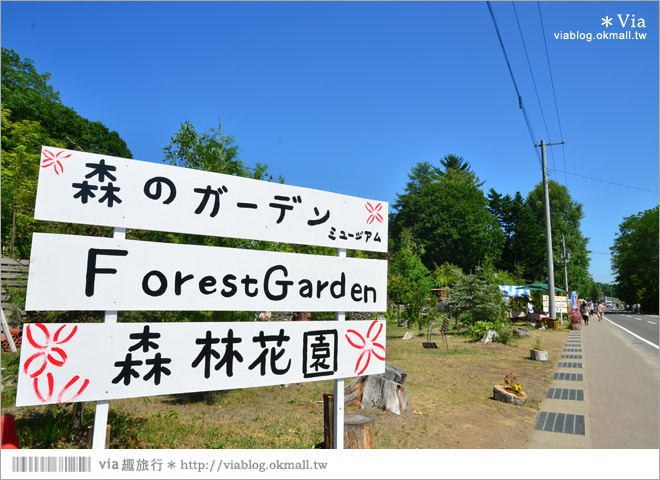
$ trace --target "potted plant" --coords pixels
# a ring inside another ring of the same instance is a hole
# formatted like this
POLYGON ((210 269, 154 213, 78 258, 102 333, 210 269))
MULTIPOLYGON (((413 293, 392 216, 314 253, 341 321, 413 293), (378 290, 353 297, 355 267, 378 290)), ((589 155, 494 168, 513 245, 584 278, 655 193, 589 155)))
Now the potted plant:
POLYGON ((534 344, 530 350, 530 357, 532 360, 547 361, 548 359, 548 352, 542 349, 540 335, 536 335, 536 339, 534 344))
POLYGON ((493 391, 493 397, 497 400, 507 403, 517 405, 524 405, 527 399, 527 395, 523 392, 522 385, 517 382, 515 377, 511 372, 505 376, 504 385, 495 385, 493 391))

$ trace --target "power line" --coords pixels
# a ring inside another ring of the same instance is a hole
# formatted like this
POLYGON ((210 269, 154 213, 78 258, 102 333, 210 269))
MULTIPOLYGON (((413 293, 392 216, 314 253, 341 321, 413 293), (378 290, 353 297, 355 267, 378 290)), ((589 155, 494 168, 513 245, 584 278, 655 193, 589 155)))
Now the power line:
MULTIPOLYGON (((522 110, 533 145, 536 146, 536 140, 530 121, 523 103, 521 95, 511 67, 507 53, 500 33, 490 1, 487 1, 487 5, 489 9, 494 26, 503 52, 505 59, 519 102, 519 108, 522 110)), ((542 161, 536 148, 534 148, 540 163, 542 161)))
MULTIPOLYGON (((549 54, 546 38, 542 15, 541 10, 540 3, 538 0, 537 3, 542 31, 542 35, 545 47, 547 61, 549 73, 552 89, 558 124, 560 133, 563 141, 564 139, 563 132, 561 126, 557 100, 552 71, 550 63, 549 54)), ((562 143, 562 153, 563 157, 564 169, 566 175, 566 168, 565 149, 562 143)), ((567 178, 565 174, 565 186, 568 190, 567 183, 567 178)))
MULTIPOLYGON (((627 185, 600 179, 584 175, 576 174, 564 171, 562 172, 569 175, 576 176, 592 180, 610 184, 622 187, 634 189, 657 194, 660 192, 641 188, 633 186, 627 185)), ((562 170, 556 170, 560 172, 562 170)))
MULTIPOLYGON (((550 135, 547 123, 540 98, 534 75, 523 34, 521 26, 515 5, 515 2, 511 1, 512 4, 517 24, 519 30, 524 51, 525 55, 528 65, 532 81, 536 96, 538 102, 541 115, 545 128, 549 143, 551 143, 550 135)), ((556 171, 556 168, 553 151, 551 149, 551 154, 553 162, 553 166, 556 171)))

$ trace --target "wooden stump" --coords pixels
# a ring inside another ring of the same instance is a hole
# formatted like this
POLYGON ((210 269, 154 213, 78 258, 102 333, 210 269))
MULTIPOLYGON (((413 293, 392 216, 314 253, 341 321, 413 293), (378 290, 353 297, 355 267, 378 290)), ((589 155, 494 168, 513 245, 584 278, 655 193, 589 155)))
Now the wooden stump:
POLYGON ((374 440, 374 418, 366 415, 358 414, 345 415, 344 430, 344 449, 372 449, 374 440))
POLYGON ((504 386, 495 385, 493 391, 493 397, 497 400, 507 403, 517 405, 524 405, 527 399, 527 395, 523 392, 517 394, 511 391, 506 390, 504 386))
POLYGON ((522 338, 530 335, 529 329, 525 328, 521 328, 514 330, 514 332, 519 338, 522 338))
POLYGON ((345 405, 358 406, 364 409, 369 408, 381 408, 399 415, 407 409, 407 388, 403 384, 407 376, 406 372, 390 365, 386 363, 386 369, 384 373, 379 375, 371 375, 363 377, 359 377, 350 383, 345 390, 345 405))
POLYGON ((547 361, 548 361, 548 352, 546 351, 538 350, 534 349, 530 349, 530 357, 532 360, 547 361))

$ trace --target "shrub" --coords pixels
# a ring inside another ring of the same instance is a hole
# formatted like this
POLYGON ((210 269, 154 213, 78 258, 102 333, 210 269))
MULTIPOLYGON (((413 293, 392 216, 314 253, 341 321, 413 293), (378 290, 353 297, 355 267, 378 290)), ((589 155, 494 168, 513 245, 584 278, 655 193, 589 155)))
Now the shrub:
POLYGON ((484 337, 484 336, 488 330, 495 330, 495 326, 492 322, 480 321, 476 321, 474 325, 468 325, 466 329, 466 334, 475 340, 479 340, 484 337))
POLYGON ((514 335, 513 328, 510 323, 504 323, 496 322, 494 328, 498 333, 498 337, 497 341, 501 343, 506 344, 510 342, 515 337, 514 335))

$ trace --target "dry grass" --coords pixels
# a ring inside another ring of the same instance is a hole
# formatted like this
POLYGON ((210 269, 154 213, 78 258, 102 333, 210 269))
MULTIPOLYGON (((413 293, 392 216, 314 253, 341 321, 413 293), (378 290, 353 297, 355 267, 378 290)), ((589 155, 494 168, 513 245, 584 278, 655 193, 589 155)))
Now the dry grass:
MULTIPOLYGON (((524 448, 527 437, 531 433, 538 406, 545 394, 568 333, 567 329, 532 331, 532 335, 541 335, 544 350, 549 352, 550 362, 539 362, 529 359, 529 349, 533 341, 527 338, 508 344, 474 342, 461 335, 448 335, 449 349, 445 349, 440 336, 431 337, 439 349, 423 349, 426 336, 416 336, 410 340, 402 340, 405 329, 388 325, 387 362, 407 371, 408 410, 399 416, 379 410, 361 411, 375 417, 375 447, 399 449, 502 448, 524 448), (502 383, 508 372, 514 374, 528 396, 527 405, 520 407, 492 400, 493 385, 502 383)), ((112 448, 312 448, 323 441, 323 414, 322 395, 333 391, 333 381, 325 381, 231 391, 120 400, 111 402, 112 448)), ((14 413, 20 430, 26 430, 54 414, 61 415, 63 411, 41 407, 15 408, 3 397, 3 413, 14 413)), ((55 445, 71 448, 85 447, 79 436, 70 434, 55 445)), ((93 404, 86 406, 86 420, 91 423, 93 404)), ((35 434, 23 435, 25 441, 34 441, 35 434)), ((347 408, 350 414, 358 409, 347 408)))

